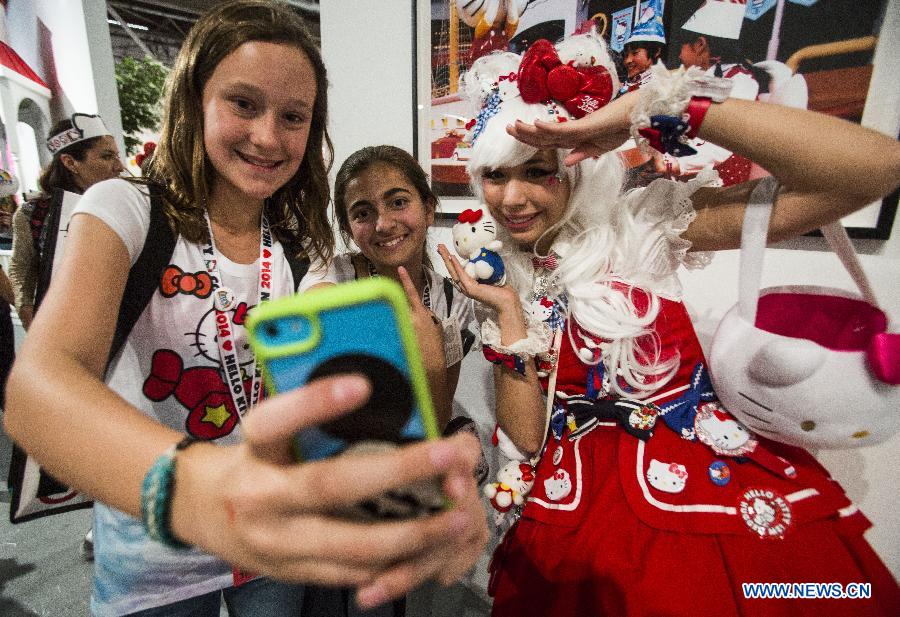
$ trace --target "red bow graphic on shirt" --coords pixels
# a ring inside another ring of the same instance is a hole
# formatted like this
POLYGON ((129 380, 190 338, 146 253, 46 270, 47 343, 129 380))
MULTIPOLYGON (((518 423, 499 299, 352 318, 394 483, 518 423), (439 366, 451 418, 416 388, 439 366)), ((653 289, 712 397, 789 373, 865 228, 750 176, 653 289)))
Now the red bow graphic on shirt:
POLYGON ((606 105, 613 97, 613 80, 607 69, 601 66, 575 67, 570 64, 563 64, 552 44, 547 39, 540 39, 533 44, 524 55, 520 65, 518 78, 520 95, 525 102, 532 103, 548 102, 553 99, 561 103, 573 117, 580 118, 606 105))
POLYGON ((163 297, 169 298, 179 294, 193 295, 201 299, 209 297, 212 291, 212 282, 208 273, 201 271, 194 273, 186 273, 177 266, 169 264, 164 271, 160 283, 160 291, 163 297))

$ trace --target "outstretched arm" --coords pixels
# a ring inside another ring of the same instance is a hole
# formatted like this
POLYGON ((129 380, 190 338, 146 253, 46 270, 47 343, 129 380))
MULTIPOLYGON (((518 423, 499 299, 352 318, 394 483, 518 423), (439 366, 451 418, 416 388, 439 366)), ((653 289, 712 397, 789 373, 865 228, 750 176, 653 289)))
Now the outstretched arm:
MULTIPOLYGON (((798 235, 840 218, 890 193, 900 182, 900 143, 875 131, 827 115, 760 102, 728 99, 722 103, 711 105, 699 130, 700 137, 752 160, 773 174, 782 184, 783 190, 774 209, 770 226, 770 240, 774 241, 798 235)), ((635 91, 582 119, 558 124, 538 122, 534 125, 519 123, 507 128, 511 135, 536 147, 575 148, 565 161, 568 165, 608 150, 611 143, 624 136, 630 124, 631 111, 640 93, 635 91)), ((742 186, 698 191, 693 199, 699 215, 684 235, 697 251, 739 247, 743 211, 753 183, 742 186)))
MULTIPOLYGON (((245 441, 236 447, 199 443, 179 454, 171 521, 173 534, 242 568, 281 579, 358 586, 362 605, 369 606, 402 595, 423 581, 434 577, 446 583, 461 577, 476 560, 486 540, 486 525, 472 474, 478 445, 468 436, 413 445, 385 454, 335 458, 315 463, 295 464, 288 454, 295 430, 327 420, 358 406, 368 395, 368 385, 355 376, 324 380, 265 401, 244 419, 245 441), (454 506, 434 516, 414 520, 368 524, 350 523, 332 514, 337 507, 420 479, 439 477, 454 506)), ((155 459, 184 436, 141 413, 100 381, 130 263, 125 245, 110 227, 91 215, 76 215, 72 220, 67 247, 68 258, 57 273, 10 376, 5 420, 6 432, 60 480, 132 516, 140 516, 141 482, 155 459)))
MULTIPOLYGON (((526 361, 524 376, 507 367, 495 366, 494 375, 496 394, 496 414, 498 423, 520 451, 530 456, 536 453, 543 443, 545 427, 544 401, 533 361, 526 361)), ((527 337, 528 333, 522 311, 520 298, 510 285, 497 286, 479 283, 467 274, 457 259, 441 243, 438 250, 451 276, 467 296, 496 310, 502 345, 509 345, 527 337)))

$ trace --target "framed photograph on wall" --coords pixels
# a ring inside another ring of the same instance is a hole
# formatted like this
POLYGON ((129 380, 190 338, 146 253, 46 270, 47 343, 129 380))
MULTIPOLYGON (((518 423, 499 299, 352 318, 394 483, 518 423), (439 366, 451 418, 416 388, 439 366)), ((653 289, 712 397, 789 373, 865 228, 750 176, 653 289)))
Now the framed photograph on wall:
MULTIPOLYGON (((458 91, 458 79, 478 56, 497 50, 523 51, 533 41, 542 37, 555 42, 564 35, 594 27, 606 38, 614 52, 620 51, 630 28, 629 16, 634 16, 635 0, 434 0, 414 3, 416 41, 416 141, 418 158, 430 176, 447 219, 475 203, 469 191, 466 167, 468 145, 463 139, 472 112, 458 91)), ((729 0, 746 8, 736 40, 731 41, 744 61, 778 60, 803 78, 808 89, 808 108, 858 122, 892 136, 900 134, 900 83, 892 72, 900 42, 900 0, 729 0)), ((898 197, 896 193, 843 219, 852 238, 888 239, 896 216, 898 197)), ((682 29, 686 21, 706 6, 726 4, 720 0, 680 0, 664 3, 664 22, 668 47, 666 61, 671 68, 679 66, 682 43, 691 35, 682 29)))
MULTIPOLYGON (((896 51, 900 42, 898 35, 900 4, 897 0, 876 0, 868 3, 855 0, 747 0, 743 19, 736 31, 737 39, 715 36, 723 21, 713 5, 724 3, 704 0, 680 0, 671 4, 668 57, 667 66, 677 67, 684 52, 682 46, 698 39, 697 31, 702 31, 713 54, 728 57, 730 62, 745 60, 748 64, 775 59, 787 67, 786 77, 792 74, 802 76, 807 90, 809 109, 837 116, 894 136, 900 132, 900 84, 895 75, 896 51), (683 27, 693 19, 693 29, 683 27)), ((847 217, 843 221, 852 238, 888 239, 895 218, 898 197, 896 193, 847 217)))
POLYGON ((468 143, 463 139, 473 112, 458 91, 459 78, 478 57, 497 50, 508 50, 521 53, 535 40, 543 38, 555 41, 581 27, 590 27, 591 8, 598 3, 579 0, 431 0, 431 3, 413 1, 416 22, 414 30, 417 34, 415 72, 417 87, 416 117, 417 153, 420 163, 430 174, 434 190, 441 200, 442 218, 455 218, 459 212, 476 204, 469 188, 469 180, 466 170, 468 143))

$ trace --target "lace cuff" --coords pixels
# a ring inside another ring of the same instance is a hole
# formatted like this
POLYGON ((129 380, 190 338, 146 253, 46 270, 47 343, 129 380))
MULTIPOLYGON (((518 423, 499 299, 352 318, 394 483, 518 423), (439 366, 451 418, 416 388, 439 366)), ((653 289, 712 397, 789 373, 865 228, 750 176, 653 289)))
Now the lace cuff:
POLYGON ((481 323, 481 344, 489 346, 499 353, 515 355, 521 357, 533 357, 546 352, 549 348, 551 343, 551 332, 546 323, 534 321, 526 318, 526 323, 528 330, 527 336, 508 345, 502 345, 500 327, 492 320, 488 318, 481 323))
POLYGON ((656 180, 640 192, 631 193, 629 206, 635 214, 636 236, 643 238, 638 254, 633 257, 636 261, 631 263, 631 267, 649 274, 656 279, 673 274, 681 264, 690 269, 702 268, 711 261, 712 254, 707 252, 689 253, 692 243, 681 236, 697 216, 693 203, 692 196, 699 188, 717 185, 718 173, 709 167, 699 172, 695 178, 686 182, 675 182, 664 180, 656 180))

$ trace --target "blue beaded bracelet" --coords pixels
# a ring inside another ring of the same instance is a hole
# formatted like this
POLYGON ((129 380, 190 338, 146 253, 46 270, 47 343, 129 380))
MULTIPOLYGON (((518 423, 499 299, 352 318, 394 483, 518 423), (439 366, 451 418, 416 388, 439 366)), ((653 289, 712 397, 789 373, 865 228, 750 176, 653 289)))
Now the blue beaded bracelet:
POLYGON ((141 509, 143 526, 148 536, 152 539, 166 546, 173 548, 188 548, 188 546, 175 538, 171 531, 171 505, 175 487, 175 466, 177 452, 185 449, 197 441, 194 437, 187 436, 178 443, 172 446, 159 456, 150 468, 144 478, 141 491, 141 509))

